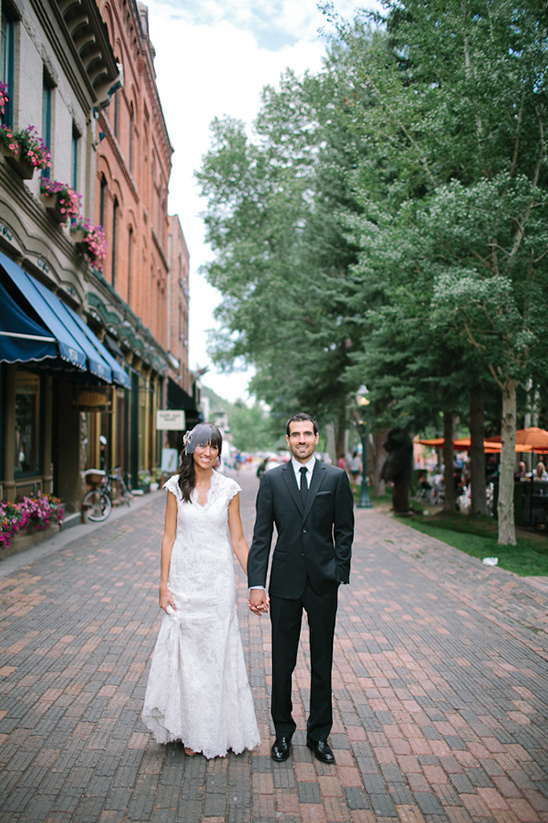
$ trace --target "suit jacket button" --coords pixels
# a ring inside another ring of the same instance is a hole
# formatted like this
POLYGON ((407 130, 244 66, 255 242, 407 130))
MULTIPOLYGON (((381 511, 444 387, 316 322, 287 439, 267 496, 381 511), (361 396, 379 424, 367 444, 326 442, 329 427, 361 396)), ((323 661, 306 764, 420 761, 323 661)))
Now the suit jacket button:
POLYGON ((304 535, 305 534, 307 533, 307 530, 305 529, 302 530, 304 535))

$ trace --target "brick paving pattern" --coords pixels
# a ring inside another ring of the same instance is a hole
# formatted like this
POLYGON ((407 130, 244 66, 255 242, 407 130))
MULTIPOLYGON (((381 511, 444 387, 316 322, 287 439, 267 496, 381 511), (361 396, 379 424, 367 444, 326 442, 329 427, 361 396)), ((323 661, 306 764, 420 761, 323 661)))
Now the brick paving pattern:
MULTIPOLYGON (((269 707, 270 659, 269 620, 248 613, 244 575, 238 574, 240 625, 263 743, 256 752, 207 761, 202 757, 186 758, 180 744, 157 745, 139 720, 149 663, 160 620, 156 594, 165 496, 158 492, 139 507, 98 527, 79 526, 67 532, 65 544, 52 553, 19 555, 15 564, 0 567, 0 823, 199 823, 300 823, 444 823, 548 823, 548 587, 540 580, 528 582, 469 557, 375 510, 358 510, 351 585, 341 588, 334 670, 335 721, 331 741, 338 762, 334 767, 316 762, 304 743, 309 674, 305 631, 295 679, 294 702, 298 726, 291 759, 282 765, 271 762, 269 707)), ((251 471, 241 473, 243 525, 250 536, 257 480, 251 471)))

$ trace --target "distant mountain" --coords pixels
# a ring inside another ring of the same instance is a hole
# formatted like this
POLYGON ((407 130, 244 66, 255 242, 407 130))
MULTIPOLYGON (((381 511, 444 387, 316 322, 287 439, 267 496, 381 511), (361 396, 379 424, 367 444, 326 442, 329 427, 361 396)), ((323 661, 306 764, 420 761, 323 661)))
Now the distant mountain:
POLYGON ((201 387, 201 395, 208 398, 210 403, 210 408, 212 412, 225 411, 228 415, 232 412, 234 405, 220 396, 212 389, 202 384, 201 387))

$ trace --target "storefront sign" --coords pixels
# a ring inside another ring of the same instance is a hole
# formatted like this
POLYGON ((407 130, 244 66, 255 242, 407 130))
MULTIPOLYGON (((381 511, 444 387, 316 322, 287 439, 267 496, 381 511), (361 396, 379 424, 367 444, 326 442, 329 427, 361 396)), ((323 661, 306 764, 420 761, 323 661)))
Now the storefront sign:
POLYGON ((112 412, 112 387, 75 387, 73 397, 73 401, 72 405, 75 410, 90 412, 112 412))
POLYGON ((186 428, 185 410, 158 410, 156 414, 156 430, 173 431, 180 431, 186 428))

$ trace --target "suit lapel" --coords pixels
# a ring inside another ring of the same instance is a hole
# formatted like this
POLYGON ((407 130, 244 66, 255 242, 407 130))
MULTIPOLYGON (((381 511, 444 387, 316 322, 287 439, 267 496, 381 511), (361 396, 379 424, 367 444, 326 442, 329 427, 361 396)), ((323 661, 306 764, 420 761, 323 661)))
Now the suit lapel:
POLYGON ((321 489, 325 476, 325 467, 322 462, 316 459, 306 502, 306 504, 303 516, 303 521, 308 516, 317 493, 321 489))
POLYGON ((304 510, 300 490, 297 484, 293 467, 291 462, 286 463, 282 469, 283 478, 304 520, 308 515, 312 507, 315 496, 322 486, 325 476, 325 466, 320 460, 316 459, 304 510))
POLYGON ((303 514, 303 508, 300 490, 297 484, 293 467, 291 462, 287 462, 282 468, 282 475, 290 493, 296 504, 301 515, 303 514))

